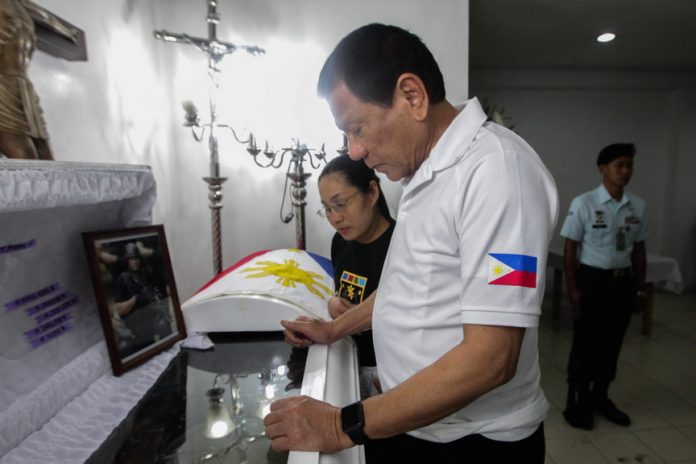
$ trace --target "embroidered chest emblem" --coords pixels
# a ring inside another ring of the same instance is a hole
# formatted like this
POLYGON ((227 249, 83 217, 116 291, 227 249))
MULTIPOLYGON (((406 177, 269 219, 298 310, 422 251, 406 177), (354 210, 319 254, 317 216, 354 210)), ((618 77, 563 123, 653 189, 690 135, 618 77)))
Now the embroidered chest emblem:
POLYGON ((365 289, 368 278, 354 274, 347 271, 343 271, 341 277, 338 292, 338 296, 346 299, 355 304, 362 302, 364 297, 365 289))

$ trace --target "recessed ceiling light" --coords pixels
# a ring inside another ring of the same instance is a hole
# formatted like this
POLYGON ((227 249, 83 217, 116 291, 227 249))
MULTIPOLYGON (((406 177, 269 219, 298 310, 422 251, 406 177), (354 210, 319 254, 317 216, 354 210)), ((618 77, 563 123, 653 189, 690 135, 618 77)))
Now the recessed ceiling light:
POLYGON ((604 34, 599 35, 596 40, 603 43, 605 42, 609 42, 615 39, 615 34, 611 33, 602 33, 604 34))

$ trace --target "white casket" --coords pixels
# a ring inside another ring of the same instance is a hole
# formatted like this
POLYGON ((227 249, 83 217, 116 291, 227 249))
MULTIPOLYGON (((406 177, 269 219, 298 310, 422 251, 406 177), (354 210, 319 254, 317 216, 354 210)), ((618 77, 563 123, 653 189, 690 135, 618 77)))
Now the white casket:
MULTIPOLYGON (((155 182, 149 167, 142 166, 33 161, 0 160, 0 343, 0 464, 57 463, 111 462, 95 458, 107 442, 119 434, 143 398, 178 357, 179 344, 118 378, 112 374, 82 243, 81 232, 149 225, 156 194, 155 182), (51 320, 37 321, 40 314, 50 314, 51 320)), ((306 301, 274 291, 253 292, 247 288, 241 293, 231 288, 220 289, 230 283, 228 272, 183 305, 189 333, 215 331, 219 332, 280 331, 279 320, 303 314, 327 317, 312 291, 306 301)), ((350 341, 343 341, 329 346, 312 346, 309 350, 301 392, 337 405, 347 404, 359 398, 355 350, 350 341)), ((358 447, 333 455, 314 453, 290 453, 288 462, 336 463, 363 462, 362 448, 358 447)), ((318 267, 312 271, 322 275, 322 281, 330 281, 330 273, 318 267)))

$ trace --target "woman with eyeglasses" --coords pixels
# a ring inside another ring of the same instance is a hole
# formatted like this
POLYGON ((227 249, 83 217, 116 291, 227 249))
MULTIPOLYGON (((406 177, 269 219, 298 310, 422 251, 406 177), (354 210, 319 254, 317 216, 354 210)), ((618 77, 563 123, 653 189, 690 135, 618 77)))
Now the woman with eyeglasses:
MULTIPOLYGON (((329 300, 329 311, 333 319, 366 299, 377 289, 395 223, 391 216, 377 176, 364 162, 351 160, 349 156, 340 156, 328 162, 319 177, 318 186, 323 207, 317 212, 326 218, 337 231, 332 240, 331 257, 334 268, 336 295, 329 300)), ((361 394, 366 397, 379 392, 371 329, 353 336, 357 344, 360 369, 361 394)))

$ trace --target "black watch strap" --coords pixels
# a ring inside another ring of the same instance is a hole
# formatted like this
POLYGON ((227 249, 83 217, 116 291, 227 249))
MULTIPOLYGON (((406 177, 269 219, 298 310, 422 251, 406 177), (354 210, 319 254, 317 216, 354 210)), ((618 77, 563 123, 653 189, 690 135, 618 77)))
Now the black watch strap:
POLYGON ((341 411, 341 419, 342 429, 356 445, 363 445, 368 439, 363 430, 365 423, 362 403, 358 401, 342 408, 341 411))

